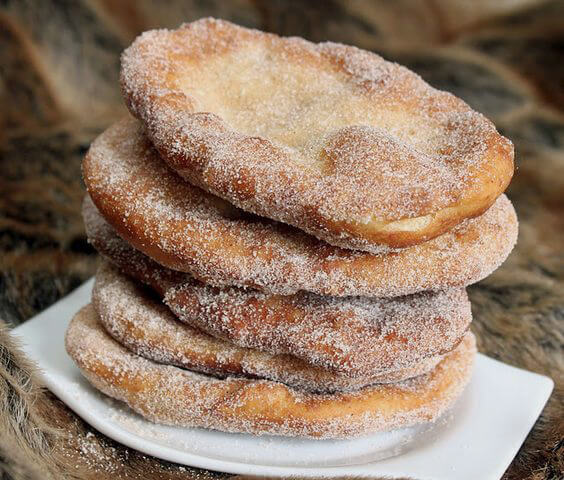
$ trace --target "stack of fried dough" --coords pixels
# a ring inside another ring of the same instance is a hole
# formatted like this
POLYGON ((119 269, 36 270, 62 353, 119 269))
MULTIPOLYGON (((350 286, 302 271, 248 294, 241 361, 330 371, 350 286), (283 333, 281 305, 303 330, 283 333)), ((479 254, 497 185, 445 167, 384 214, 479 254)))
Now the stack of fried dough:
POLYGON ((411 71, 357 48, 331 43, 314 44, 298 38, 283 38, 208 18, 175 29, 144 32, 122 55, 121 83, 124 97, 132 116, 117 122, 94 141, 82 164, 87 193, 82 210, 88 238, 102 256, 90 304, 73 318, 66 336, 67 351, 93 386, 157 423, 239 432, 320 438, 346 438, 434 421, 452 406, 470 379, 476 348, 470 328, 471 311, 465 287, 486 277, 506 259, 517 238, 517 219, 511 203, 503 193, 513 174, 513 146, 486 118, 449 93, 436 90, 411 71))

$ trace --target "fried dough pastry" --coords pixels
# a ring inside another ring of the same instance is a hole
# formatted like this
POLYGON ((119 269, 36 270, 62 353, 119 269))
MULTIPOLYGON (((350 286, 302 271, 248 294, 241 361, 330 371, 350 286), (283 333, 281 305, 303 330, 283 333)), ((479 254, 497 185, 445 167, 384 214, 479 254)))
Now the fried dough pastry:
POLYGON ((158 30, 142 33, 122 55, 121 84, 130 111, 143 122, 152 141, 168 164, 187 180, 245 210, 293 225, 334 245, 378 253, 386 247, 396 248, 416 245, 444 233, 467 218, 478 216, 488 209, 509 184, 513 171, 513 143, 498 133, 491 122, 452 94, 434 89, 414 73, 375 54, 353 47, 332 43, 314 44, 299 38, 287 38, 244 28, 222 20, 203 19, 174 30, 158 30))
POLYGON ((175 270, 184 271, 209 284, 242 286, 282 294, 290 294, 302 290, 328 295, 355 295, 389 297, 470 284, 484 278, 500 265, 512 249, 517 237, 517 219, 510 201, 503 195, 483 216, 468 220, 441 236, 419 245, 391 253, 378 255, 333 247, 292 227, 248 214, 221 199, 187 183, 167 168, 158 156, 138 123, 129 117, 112 126, 94 141, 83 162, 84 180, 91 198, 102 214, 124 239, 159 263, 175 270))
POLYGON ((209 335, 195 328, 180 322, 165 306, 132 280, 120 273, 105 261, 98 270, 92 296, 92 305, 106 331, 118 342, 139 355, 162 364, 173 365, 220 377, 233 375, 274 380, 304 390, 322 392, 353 390, 372 384, 397 382, 429 372, 442 359, 441 354, 426 358, 419 362, 396 370, 379 369, 367 372, 367 376, 349 375, 313 366, 291 355, 273 355, 256 350, 240 347, 209 335))
POLYGON ((280 435, 319 438, 347 438, 404 427, 436 419, 454 403, 470 379, 475 352, 475 339, 469 332, 456 350, 450 353, 429 373, 400 383, 371 386, 355 392, 327 394, 318 394, 296 390, 278 382, 232 377, 219 379, 176 367, 159 364, 132 353, 109 336, 100 323, 92 306, 81 309, 70 323, 65 340, 67 351, 85 376, 95 387, 111 397, 125 402, 135 411, 153 422, 186 427, 201 427, 233 432, 280 435))
POLYGON ((232 342, 242 347, 253 348, 276 355, 289 354, 310 364, 354 378, 364 378, 403 370, 430 358, 448 352, 456 346, 468 328, 472 318, 469 300, 464 289, 452 289, 436 292, 425 292, 408 296, 383 299, 367 297, 328 297, 302 292, 289 296, 285 296, 235 288, 213 288, 182 274, 168 270, 148 258, 121 239, 102 218, 90 201, 86 200, 83 209, 87 234, 92 244, 121 271, 150 286, 164 297, 167 304, 180 320, 212 335, 232 342), (180 278, 172 279, 176 274, 185 276, 180 278))
POLYGON ((223 338, 243 347, 254 348, 274 354, 290 354, 318 366, 355 376, 406 368, 429 357, 446 353, 456 346, 468 328, 472 318, 469 301, 464 288, 435 292, 425 292, 408 296, 382 299, 363 297, 327 297, 302 292, 292 296, 270 295, 252 291, 232 288, 222 290, 189 286, 166 291, 165 302, 179 319, 219 338, 223 338))
POLYGON ((116 231, 102 216, 88 195, 85 195, 82 206, 82 216, 88 242, 107 260, 111 262, 120 271, 132 278, 148 286, 162 298, 168 289, 187 284, 193 284, 200 283, 189 274, 164 267, 159 264, 149 257, 133 247, 118 235, 116 231))

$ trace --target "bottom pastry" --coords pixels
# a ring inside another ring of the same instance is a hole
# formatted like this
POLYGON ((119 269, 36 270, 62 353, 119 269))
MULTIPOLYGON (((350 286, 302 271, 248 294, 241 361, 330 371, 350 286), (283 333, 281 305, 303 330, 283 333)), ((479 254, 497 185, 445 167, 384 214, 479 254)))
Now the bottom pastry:
POLYGON ((348 438, 405 427, 435 420, 455 402, 470 379, 476 349, 474 336, 468 332, 456 349, 446 355, 430 373, 398 383, 373 385, 354 392, 319 394, 302 391, 274 381, 232 377, 221 379, 173 366, 163 365, 136 355, 115 341, 103 328, 93 307, 89 305, 78 312, 71 322, 66 335, 66 349, 86 377, 95 387, 111 397, 123 401, 139 414, 156 423, 189 427, 200 427, 232 432, 318 438, 348 438))

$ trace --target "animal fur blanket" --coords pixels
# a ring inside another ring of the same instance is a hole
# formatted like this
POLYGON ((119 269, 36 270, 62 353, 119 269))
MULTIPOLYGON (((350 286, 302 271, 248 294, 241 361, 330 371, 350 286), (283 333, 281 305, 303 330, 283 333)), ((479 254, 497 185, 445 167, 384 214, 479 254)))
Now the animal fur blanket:
POLYGON ((97 254, 87 245, 79 209, 84 190, 80 178, 80 161, 93 137, 125 112, 118 85, 119 54, 141 30, 159 27, 175 27, 181 22, 211 15, 284 35, 299 35, 314 41, 332 40, 357 45, 409 66, 435 86, 455 93, 492 120, 515 143, 517 171, 508 193, 517 210, 521 222, 519 244, 506 263, 494 275, 470 289, 474 317, 473 328, 482 352, 508 363, 553 377, 556 388, 542 415, 503 478, 509 480, 563 479, 564 475, 564 354, 564 57, 564 0, 467 1, 463 0, 406 0, 388 1, 230 0, 109 1, 105 0, 3 0, 0 9, 0 479, 189 479, 224 478, 228 476, 182 467, 148 457, 113 442, 83 423, 50 393, 42 389, 34 369, 15 345, 5 324, 17 325, 47 307, 94 274, 97 254))

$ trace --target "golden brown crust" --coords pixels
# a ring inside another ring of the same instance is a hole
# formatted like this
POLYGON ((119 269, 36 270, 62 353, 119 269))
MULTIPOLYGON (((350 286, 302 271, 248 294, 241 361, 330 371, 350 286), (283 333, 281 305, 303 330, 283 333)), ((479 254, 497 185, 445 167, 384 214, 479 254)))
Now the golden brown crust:
POLYGON ((284 38, 212 19, 204 19, 173 30, 157 30, 143 33, 123 54, 121 78, 123 93, 131 112, 143 121, 153 142, 170 166, 187 180, 245 210, 291 224, 337 246, 380 252, 383 246, 398 248, 418 244, 444 233, 467 218, 478 216, 488 209, 507 186, 513 174, 513 145, 496 131, 492 123, 451 94, 433 89, 414 73, 367 51, 331 43, 314 44, 298 38, 284 38))
POLYGON ((166 303, 181 320, 216 337, 225 339, 243 347, 254 348, 274 354, 291 354, 309 363, 353 377, 366 377, 406 368, 427 358, 448 352, 457 345, 471 322, 471 309, 466 293, 462 288, 438 292, 425 292, 406 297, 386 299, 351 297, 326 297, 302 292, 289 296, 274 295, 236 288, 214 288, 203 284, 186 275, 166 269, 136 250, 119 237, 103 219, 89 200, 85 200, 83 210, 88 237, 98 250, 122 272, 148 285, 166 299, 166 303))
POLYGON ((425 292, 409 296, 386 299, 359 297, 346 298, 328 297, 302 293, 290 296, 272 295, 232 288, 222 290, 190 285, 167 291, 165 302, 180 320, 218 337, 248 348, 254 348, 274 354, 291 354, 312 364, 353 376, 404 368, 436 355, 444 354, 456 347, 471 323, 470 303, 464 289, 435 292, 425 292))
POLYGON ((464 286, 484 278, 503 262, 515 244, 517 233, 517 219, 509 201, 504 195, 482 216, 466 221, 441 236, 417 246, 386 254, 377 255, 333 247, 293 228, 247 214, 224 201, 188 184, 165 167, 144 135, 138 123, 130 118, 116 123, 94 141, 83 163, 84 180, 91 198, 106 219, 124 239, 159 263, 175 270, 188 272, 209 284, 242 286, 283 294, 304 290, 326 295, 356 295, 389 297, 409 294, 422 291, 464 286))
POLYGON ((189 274, 173 270, 162 266, 146 255, 134 248, 118 235, 116 231, 102 216, 88 195, 83 198, 82 215, 88 242, 106 259, 116 266, 119 271, 148 286, 162 298, 169 289, 182 285, 200 283, 189 274))
POLYGON ((180 322, 165 306, 146 291, 104 261, 97 271, 92 297, 92 305, 106 331, 117 341, 138 355, 162 364, 173 365, 220 377, 241 376, 274 380, 302 390, 325 392, 355 390, 371 384, 397 382, 429 372, 441 359, 441 355, 433 356, 395 370, 385 369, 383 365, 378 369, 366 369, 365 375, 354 375, 333 371, 309 364, 291 355, 273 355, 256 350, 239 347, 223 340, 215 338, 195 328, 180 322))
POLYGON ((91 307, 87 306, 76 315, 69 326, 65 340, 67 351, 90 382, 107 395, 125 402, 134 410, 154 422, 180 426, 209 428, 233 432, 324 438, 348 438, 434 420, 452 405, 469 381, 475 352, 475 341, 472 334, 468 334, 458 348, 448 355, 428 374, 400 383, 367 387, 356 392, 328 394, 317 394, 297 391, 277 382, 237 378, 217 379, 171 366, 161 365, 133 354, 113 340, 103 329, 91 307))

